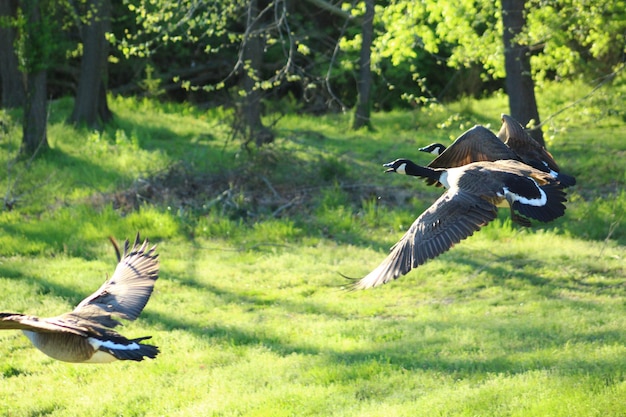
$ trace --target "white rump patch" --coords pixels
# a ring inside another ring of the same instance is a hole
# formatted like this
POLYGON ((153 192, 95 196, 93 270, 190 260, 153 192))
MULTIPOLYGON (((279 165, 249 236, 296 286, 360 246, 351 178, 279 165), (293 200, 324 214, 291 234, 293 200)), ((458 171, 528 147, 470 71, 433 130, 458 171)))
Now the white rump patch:
POLYGON ((546 205, 547 201, 547 196, 545 192, 541 188, 537 186, 537 190, 541 193, 539 198, 532 198, 530 199, 510 191, 507 187, 503 187, 504 195, 497 193, 498 196, 511 196, 513 202, 518 201, 522 204, 533 206, 537 207, 546 205))
POLYGON ((134 342, 127 345, 119 344, 109 341, 105 341, 92 337, 87 338, 87 340, 90 344, 96 351, 96 352, 90 359, 84 362, 91 363, 105 363, 112 362, 118 359, 109 353, 99 350, 100 347, 104 347, 113 350, 137 350, 141 348, 140 345, 134 342))

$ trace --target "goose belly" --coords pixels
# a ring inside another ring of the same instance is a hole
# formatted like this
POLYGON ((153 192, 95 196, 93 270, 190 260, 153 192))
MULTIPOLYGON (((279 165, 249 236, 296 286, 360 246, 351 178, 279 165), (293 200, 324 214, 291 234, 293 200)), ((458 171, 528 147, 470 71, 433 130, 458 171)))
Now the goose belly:
POLYGON ((48 356, 61 361, 77 363, 87 361, 92 357, 93 349, 83 337, 74 334, 52 333, 40 333, 27 330, 23 330, 24 335, 28 338, 35 347, 48 356))
POLYGON ((84 361, 84 363, 108 363, 113 362, 117 360, 114 356, 106 352, 98 350, 94 353, 90 359, 84 361))
POLYGON ((511 206, 505 198, 501 198, 500 200, 499 198, 495 205, 500 208, 508 208, 511 206))

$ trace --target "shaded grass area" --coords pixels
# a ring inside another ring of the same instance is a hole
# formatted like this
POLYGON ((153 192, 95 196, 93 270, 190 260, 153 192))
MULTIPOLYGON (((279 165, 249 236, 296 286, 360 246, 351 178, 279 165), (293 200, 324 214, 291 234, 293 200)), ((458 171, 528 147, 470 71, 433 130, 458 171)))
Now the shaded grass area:
MULTIPOLYGON (((115 267, 115 255, 105 237, 131 238, 137 229, 159 245, 161 272, 153 297, 137 322, 127 323, 121 331, 130 338, 151 335, 163 353, 154 361, 94 366, 59 363, 33 349, 19 332, 0 332, 0 415, 258 416, 597 416, 626 414, 626 301, 625 227, 626 141, 623 118, 587 108, 549 125, 550 149, 566 172, 576 175, 580 184, 569 190, 567 216, 552 223, 522 230, 511 223, 506 212, 480 232, 400 280, 370 291, 346 292, 341 274, 359 277, 373 269, 418 214, 442 192, 413 179, 384 174, 381 164, 404 155, 424 164, 430 158, 416 149, 430 142, 451 140, 474 123, 488 123, 497 131, 505 98, 457 103, 448 108, 374 115, 377 132, 348 132, 348 115, 330 115, 318 118, 284 116, 279 124, 277 142, 261 151, 243 152, 228 138, 225 113, 121 98, 112 100, 117 122, 99 134, 63 125, 71 103, 63 100, 52 105, 50 134, 53 150, 30 165, 9 162, 19 143, 15 126, 0 143, 9 175, 1 181, 4 190, 14 181, 15 210, 0 212, 0 278, 1 310, 52 316, 69 310, 95 289, 115 267)), ((543 108, 557 107, 572 92, 561 85, 560 95, 546 89, 543 108)))

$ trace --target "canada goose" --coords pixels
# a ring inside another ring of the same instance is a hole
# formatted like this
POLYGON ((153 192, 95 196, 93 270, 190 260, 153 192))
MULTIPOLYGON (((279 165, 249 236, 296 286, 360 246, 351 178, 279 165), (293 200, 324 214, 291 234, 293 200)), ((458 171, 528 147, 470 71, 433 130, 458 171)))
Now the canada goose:
MULTIPOLYGON (((520 124, 509 116, 502 115, 503 124, 497 136, 487 128, 477 125, 463 133, 448 147, 440 143, 433 143, 418 150, 438 156, 427 165, 432 168, 445 168, 461 166, 472 162, 485 161, 494 161, 504 159, 511 159, 518 160, 541 171, 549 173, 566 187, 576 184, 575 178, 559 172, 558 166, 549 152, 525 132, 520 124)), ((434 184, 433 180, 427 180, 427 184, 434 184)))
POLYGON ((525 216, 545 222, 558 218, 564 214, 565 208, 563 203, 566 199, 560 183, 549 175, 515 160, 484 161, 471 163, 460 167, 442 169, 418 166, 408 159, 400 159, 384 165, 391 172, 427 178, 440 183, 446 188, 446 192, 418 217, 399 241, 392 247, 389 255, 378 267, 361 279, 353 283, 352 289, 366 289, 387 283, 447 251, 455 244, 470 236, 496 217, 498 204, 505 201, 510 205, 512 216, 520 217, 526 225, 531 224, 528 220, 515 214, 514 210, 525 216))
POLYGON ((143 361, 144 357, 155 358, 159 352, 158 347, 139 343, 152 337, 150 336, 133 339, 128 339, 112 329, 121 323, 112 317, 134 320, 139 316, 151 295, 159 270, 159 264, 155 245, 148 249, 148 239, 140 245, 140 238, 138 233, 131 249, 128 239, 125 241, 123 253, 121 257, 116 242, 112 239, 118 258, 118 264, 112 277, 108 280, 95 292, 86 298, 71 312, 49 318, 44 318, 16 313, 0 313, 0 329, 21 329, 34 346, 50 357, 61 361, 81 363, 104 363, 119 360, 143 361))
MULTIPOLYGON (((508 160, 521 160, 517 154, 500 140, 495 135, 492 131, 480 125, 476 125, 465 132, 460 136, 447 148, 443 145, 439 143, 434 143, 418 150, 423 151, 430 150, 430 153, 439 155, 426 166, 432 168, 446 168, 459 167, 474 162, 485 161, 508 160)), ((431 178, 426 178, 427 184, 432 185, 439 182, 431 178)))
POLYGON ((565 187, 575 185, 576 181, 574 177, 560 172, 560 169, 553 157, 543 146, 533 139, 518 121, 506 114, 501 115, 502 124, 501 128, 497 134, 498 138, 519 155, 523 162, 538 169, 549 173, 560 181, 565 187))

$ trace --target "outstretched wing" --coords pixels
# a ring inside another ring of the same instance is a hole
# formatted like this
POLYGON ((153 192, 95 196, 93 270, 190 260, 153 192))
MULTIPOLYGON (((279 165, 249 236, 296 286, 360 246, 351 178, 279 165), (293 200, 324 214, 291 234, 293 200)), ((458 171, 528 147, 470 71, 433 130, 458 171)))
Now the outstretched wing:
POLYGON ((525 163, 543 171, 547 168, 556 172, 560 169, 552 156, 541 144, 531 137, 519 122, 506 114, 501 114, 502 125, 497 135, 500 140, 514 150, 519 152, 525 163))
POLYGON ((135 320, 144 308, 152 293, 159 271, 159 264, 156 246, 149 247, 147 238, 140 246, 140 238, 138 233, 131 249, 128 239, 125 242, 122 257, 112 277, 108 280, 95 292, 84 300, 74 309, 73 314, 113 327, 116 323, 109 316, 119 317, 129 320, 135 320))
POLYGON ((415 268, 447 251, 455 244, 468 237, 497 216, 497 208, 485 199, 459 190, 455 193, 447 192, 440 197, 436 202, 417 218, 399 242, 394 245, 386 259, 375 269, 363 278, 353 283, 352 289, 365 289, 378 286, 386 283, 408 273, 411 269, 415 268))
POLYGON ((493 132, 483 126, 477 125, 464 133, 458 138, 442 153, 427 165, 432 168, 444 168, 459 167, 473 162, 486 161, 493 161, 507 159, 519 159, 518 155, 495 136, 493 132))
POLYGON ((88 328, 78 325, 72 321, 64 321, 62 317, 54 318, 40 318, 33 316, 16 313, 0 313, 0 329, 9 329, 28 330, 43 333, 69 333, 83 336, 87 335, 88 328))

